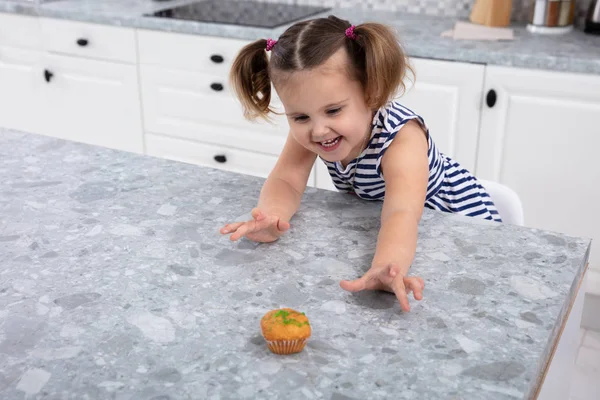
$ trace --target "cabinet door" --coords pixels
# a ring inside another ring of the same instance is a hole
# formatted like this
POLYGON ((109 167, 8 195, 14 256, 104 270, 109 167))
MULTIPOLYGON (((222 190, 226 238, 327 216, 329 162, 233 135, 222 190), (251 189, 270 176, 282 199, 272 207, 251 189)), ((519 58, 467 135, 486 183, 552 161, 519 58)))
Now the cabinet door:
POLYGON ((475 172, 476 158, 485 65, 412 58, 411 63, 415 71, 414 85, 409 79, 404 80, 408 91, 398 99, 402 104, 423 117, 430 130, 432 138, 440 150, 453 158, 468 170, 475 172))
POLYGON ((526 225, 533 227, 593 238, 595 249, 590 254, 598 265, 600 249, 600 211, 597 205, 600 201, 600 168, 596 159, 600 145, 600 76, 559 73, 511 68, 487 67, 485 90, 494 90, 497 96, 496 105, 483 109, 477 170, 480 177, 500 182, 514 189, 522 199, 526 225))
POLYGON ((0 126, 30 132, 39 133, 44 124, 43 119, 43 106, 40 100, 40 95, 43 83, 41 63, 42 55, 40 51, 20 49, 0 46, 0 126))
POLYGON ((138 88, 137 70, 135 66, 81 59, 65 56, 47 55, 44 64, 45 83, 44 98, 47 115, 47 123, 42 133, 51 136, 117 149, 141 153, 143 152, 143 136, 138 88))
POLYGON ((233 147, 276 155, 279 154, 285 142, 289 128, 284 116, 273 116, 273 124, 258 120, 252 123, 244 119, 242 109, 229 88, 227 77, 216 74, 172 69, 141 64, 140 69, 144 124, 147 133, 155 133, 233 147))

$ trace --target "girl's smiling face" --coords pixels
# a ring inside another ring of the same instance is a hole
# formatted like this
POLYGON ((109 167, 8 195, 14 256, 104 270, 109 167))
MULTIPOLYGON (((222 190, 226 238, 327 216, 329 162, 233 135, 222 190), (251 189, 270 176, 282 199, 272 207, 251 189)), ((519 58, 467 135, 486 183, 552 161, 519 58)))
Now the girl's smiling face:
POLYGON ((363 87, 360 82, 350 79, 348 68, 350 61, 343 47, 333 55, 322 65, 314 69, 289 73, 277 70, 276 88, 285 110, 293 137, 304 147, 330 162, 341 161, 344 166, 358 156, 365 146, 370 135, 373 112, 367 106, 363 87))

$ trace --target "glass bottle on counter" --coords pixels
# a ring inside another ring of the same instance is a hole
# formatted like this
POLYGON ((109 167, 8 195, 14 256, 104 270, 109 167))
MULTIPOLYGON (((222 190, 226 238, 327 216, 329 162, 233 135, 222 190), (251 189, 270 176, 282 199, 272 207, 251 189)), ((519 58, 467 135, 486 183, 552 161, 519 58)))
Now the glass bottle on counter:
POLYGON ((535 0, 531 7, 529 22, 527 28, 531 33, 550 34, 557 34, 566 33, 572 31, 573 27, 575 7, 575 0, 535 0))

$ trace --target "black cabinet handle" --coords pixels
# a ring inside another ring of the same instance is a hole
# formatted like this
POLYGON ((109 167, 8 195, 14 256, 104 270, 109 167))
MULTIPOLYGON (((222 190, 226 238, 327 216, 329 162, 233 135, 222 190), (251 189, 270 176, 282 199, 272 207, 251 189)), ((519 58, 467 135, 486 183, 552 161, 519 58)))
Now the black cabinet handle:
POLYGON ((495 106, 497 100, 497 96, 496 91, 492 89, 493 90, 488 91, 486 98, 486 102, 489 108, 491 108, 495 106))
POLYGON ((217 91, 222 91, 224 87, 223 86, 222 84, 218 83, 212 83, 210 86, 212 90, 217 91))
POLYGON ((44 77, 46 81, 46 82, 50 82, 52 78, 55 75, 52 72, 46 69, 44 71, 44 77))
POLYGON ((221 55, 215 54, 210 57, 210 58, 212 62, 219 64, 223 62, 224 60, 224 59, 221 55))
POLYGON ((215 161, 219 163, 226 163, 227 161, 227 159, 225 155, 215 155, 214 158, 215 161))
POLYGON ((77 40, 77 44, 82 47, 83 47, 87 46, 89 42, 88 41, 87 39, 81 38, 77 40))

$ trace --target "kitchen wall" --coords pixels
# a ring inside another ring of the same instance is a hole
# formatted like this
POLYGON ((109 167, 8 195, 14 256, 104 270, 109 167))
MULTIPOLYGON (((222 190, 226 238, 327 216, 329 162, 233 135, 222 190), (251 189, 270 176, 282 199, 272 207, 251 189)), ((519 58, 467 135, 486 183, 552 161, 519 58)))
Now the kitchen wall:
MULTIPOLYGON (((368 9, 385 10, 404 11, 410 13, 422 13, 432 15, 438 15, 454 17, 468 17, 474 0, 259 0, 269 2, 277 2, 312 5, 321 5, 339 7, 352 7, 368 9)), ((513 19, 516 21, 527 21, 531 5, 535 0, 513 0, 513 19)), ((577 11, 576 18, 580 24, 584 18, 591 0, 579 0, 577 3, 577 11)))

